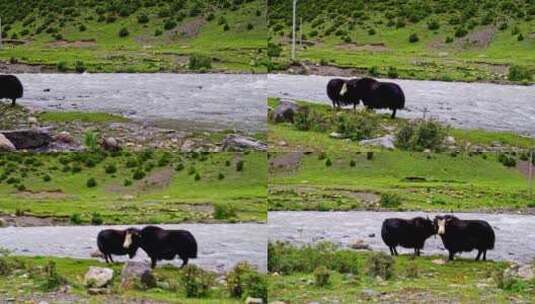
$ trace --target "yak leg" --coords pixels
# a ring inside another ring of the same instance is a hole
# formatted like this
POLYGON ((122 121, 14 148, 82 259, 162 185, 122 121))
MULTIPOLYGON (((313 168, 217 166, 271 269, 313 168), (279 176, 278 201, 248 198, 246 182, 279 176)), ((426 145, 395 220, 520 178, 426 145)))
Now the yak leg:
POLYGON ((486 261, 486 256, 487 250, 484 250, 483 253, 483 261, 486 261))
POLYGON ((108 256, 107 254, 104 254, 105 262, 108 264, 109 263, 108 256))
POLYGON ((155 257, 151 257, 151 267, 153 270, 156 266, 157 264, 157 259, 155 257))
POLYGON ((189 258, 187 257, 182 258, 182 257, 180 258, 184 261, 183 262, 180 268, 182 268, 188 264, 189 258))
POLYGON ((109 258, 112 264, 113 263, 114 263, 113 259, 111 254, 109 254, 109 258))
POLYGON ((394 252, 397 257, 399 255, 397 251, 396 247, 394 247, 394 252))
POLYGON ((398 110, 394 108, 391 116, 391 119, 395 119, 396 114, 396 110, 398 110))
POLYGON ((479 261, 480 257, 481 257, 482 251, 480 250, 478 250, 478 253, 476 257, 475 261, 479 261))
POLYGON ((448 260, 451 261, 455 260, 454 259, 454 257, 455 253, 451 251, 449 251, 449 256, 448 260))
POLYGON ((13 97, 11 106, 15 106, 16 100, 16 98, 14 98, 13 97))
POLYGON ((389 246, 389 249, 392 256, 394 256, 394 252, 392 247, 389 246))

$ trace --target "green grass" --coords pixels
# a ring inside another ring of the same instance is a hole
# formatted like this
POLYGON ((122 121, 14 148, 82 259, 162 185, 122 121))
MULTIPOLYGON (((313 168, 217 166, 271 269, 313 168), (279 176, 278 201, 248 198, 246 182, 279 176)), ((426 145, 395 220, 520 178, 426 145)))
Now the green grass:
POLYGON ((177 154, 161 152, 154 152, 150 158, 140 163, 143 153, 124 152, 116 156, 98 153, 56 154, 34 154, 0 155, 0 176, 4 176, 0 183, 0 213, 13 214, 18 210, 24 214, 42 217, 51 217, 65 221, 74 214, 80 214, 82 223, 89 223, 94 212, 101 214, 104 224, 203 222, 213 222, 213 205, 218 204, 228 204, 235 209, 237 216, 218 220, 230 222, 239 221, 264 221, 266 217, 266 185, 267 173, 265 153, 240 153, 177 154), (240 159, 244 161, 244 169, 238 173, 235 169, 235 165, 240 159), (115 164, 117 172, 112 174, 106 173, 105 167, 115 164), (94 178, 97 183, 96 187, 87 187, 88 178, 94 178), (139 180, 133 179, 136 171, 144 172, 144 177, 139 180), (45 181, 44 175, 50 175, 51 181, 45 181), (125 180, 131 181, 133 185, 125 186, 125 180), (219 173, 225 174, 223 180, 218 179, 219 173), (176 170, 180 163, 184 167, 181 171, 176 170), (24 185, 26 189, 22 192, 18 185, 24 185), (137 161, 128 168, 128 161, 137 161), (196 172, 200 175, 200 180, 195 179, 196 172), (63 171, 66 166, 70 169, 67 173, 63 171), (80 172, 75 172, 74 168, 80 168, 80 172), (227 160, 232 165, 226 166, 227 160))
MULTIPOLYGON (((535 28, 535 18, 529 1, 518 1, 515 5, 515 9, 502 9, 498 7, 501 2, 487 1, 488 7, 476 1, 469 1, 458 7, 455 1, 390 1, 377 1, 365 3, 331 0, 329 1, 312 1, 298 4, 298 16, 303 18, 302 32, 306 35, 305 40, 311 43, 302 49, 298 47, 297 56, 298 60, 354 68, 365 74, 374 66, 380 76, 386 77, 390 67, 395 67, 400 78, 472 81, 505 81, 508 76, 508 68, 512 65, 519 65, 528 68, 535 74, 535 54, 531 51, 535 46, 535 36, 518 42, 517 35, 512 35, 512 28, 516 26, 524 36, 535 28), (496 29, 491 39, 476 45, 464 42, 466 38, 455 38, 456 27, 463 26, 468 30, 468 41, 476 41, 487 26, 481 24, 482 17, 490 13, 495 15, 494 21, 488 26, 496 29), (456 16, 470 15, 461 25, 450 25, 449 20, 456 16), (389 20, 404 20, 405 27, 388 26, 389 20), (436 30, 428 30, 428 23, 431 19, 438 21, 440 28, 436 30), (412 13, 425 15, 412 22, 408 18, 412 13), (415 43, 408 42, 410 34, 417 34, 419 41, 415 43), (496 30, 504 22, 508 22, 508 28, 504 30, 496 30), (348 33, 338 36, 334 33, 339 29, 348 33), (453 37, 453 43, 445 43, 446 37, 453 37), (478 24, 472 29, 467 29, 469 24, 474 22, 478 24), (369 29, 375 29, 376 35, 369 35, 369 29), (332 26, 335 30, 328 36, 327 31, 332 26), (525 17, 519 17, 515 11, 523 12, 525 17), (318 36, 312 37, 312 31, 318 31, 318 36), (352 39, 349 43, 342 41, 346 37, 352 39)), ((291 27, 286 21, 291 19, 291 5, 284 2, 275 2, 271 15, 270 35, 272 42, 282 46, 283 50, 279 58, 273 59, 284 68, 289 61, 290 55, 289 35, 291 27)))
MULTIPOLYGON (((333 122, 325 131, 317 131, 313 130, 305 131, 298 130, 294 124, 288 123, 275 123, 270 120, 268 127, 268 136, 269 150, 273 152, 296 151, 320 151, 333 152, 346 151, 350 152, 367 151, 373 151, 380 150, 376 147, 359 145, 358 141, 347 139, 336 139, 329 136, 330 133, 336 131, 336 126, 333 122)), ((463 129, 446 126, 447 135, 453 136, 456 141, 456 145, 462 149, 468 145, 475 145, 487 147, 497 144, 511 148, 529 149, 535 147, 535 139, 511 132, 501 131, 492 131, 477 129, 463 129)), ((374 115, 379 122, 379 126, 375 132, 374 136, 377 137, 397 132, 402 124, 411 120, 400 118, 393 120, 386 114, 377 114, 374 115)), ((302 101, 296 103, 302 107, 306 107, 323 117, 331 119, 336 115, 333 111, 332 107, 328 105, 302 101)), ((269 107, 274 108, 280 103, 279 99, 275 98, 268 98, 268 103, 269 107)), ((362 115, 361 113, 353 114, 353 109, 345 109, 337 112, 347 113, 349 115, 362 115)))
MULTIPOLYGON (((296 168, 271 168, 269 182, 269 210, 379 210, 388 209, 392 210, 459 211, 477 211, 488 212, 498 210, 522 211, 534 205, 535 199, 529 195, 527 178, 516 168, 507 168, 497 161, 497 154, 491 153, 481 155, 461 154, 455 157, 448 154, 437 154, 398 152, 385 152, 373 153, 373 160, 368 160, 366 153, 334 153, 330 152, 325 154, 325 159, 319 159, 318 153, 302 155, 296 168), (388 206, 380 204, 381 196, 393 194, 400 199, 400 206, 388 206), (331 160, 332 166, 325 166, 326 158, 331 160), (352 160, 356 163, 353 167, 349 164, 352 160)), ((270 158, 284 157, 283 153, 274 153, 270 158)))
POLYGON ((107 113, 97 112, 89 112, 69 111, 67 112, 44 112, 39 114, 38 117, 39 120, 45 122, 62 123, 66 122, 79 121, 87 123, 105 123, 122 122, 126 122, 130 120, 122 116, 107 113))
POLYGON ((38 300, 43 292, 38 290, 43 280, 39 275, 28 275, 29 269, 36 269, 44 267, 50 261, 55 262, 58 274, 66 279, 71 288, 70 294, 82 300, 86 300, 90 303, 104 303, 110 301, 110 298, 116 298, 124 301, 137 300, 156 301, 166 303, 185 303, 189 304, 212 303, 242 303, 237 299, 231 299, 223 284, 217 284, 206 298, 187 298, 180 281, 181 270, 173 266, 156 267, 154 274, 159 282, 167 282, 172 286, 176 286, 177 290, 154 288, 146 290, 130 289, 126 290, 119 287, 120 283, 120 274, 123 267, 122 263, 106 264, 94 260, 48 257, 20 257, 11 256, 5 259, 10 262, 17 261, 25 267, 16 270, 13 274, 0 276, 0 289, 5 297, 20 300, 33 296, 38 300), (114 270, 114 278, 110 287, 111 295, 89 296, 83 284, 84 276, 90 266, 109 267, 114 270))
MULTIPOLYGON (((267 33, 265 18, 265 8, 262 1, 253 1, 237 5, 230 8, 222 8, 220 3, 200 3, 209 7, 202 9, 202 14, 195 17, 189 17, 189 9, 194 5, 192 1, 185 1, 185 8, 171 13, 170 17, 178 24, 174 29, 164 30, 164 23, 169 18, 157 16, 160 11, 171 7, 167 2, 161 1, 160 5, 152 7, 134 6, 134 10, 128 17, 121 17, 115 12, 105 12, 102 16, 117 15, 117 20, 111 23, 98 21, 99 15, 95 9, 105 4, 103 0, 100 4, 88 6, 80 3, 74 9, 79 16, 67 16, 64 11, 47 8, 45 4, 36 9, 23 7, 16 14, 24 14, 12 20, 5 18, 4 24, 11 27, 7 34, 19 33, 19 37, 28 42, 22 45, 4 47, 0 51, 0 59, 5 61, 13 59, 22 63, 47 65, 53 69, 61 65, 61 70, 75 70, 77 61, 82 62, 85 70, 92 72, 137 72, 188 71, 188 58, 194 54, 208 55, 212 60, 212 71, 243 72, 264 72, 265 68, 262 64, 267 33), (36 34, 37 28, 43 24, 48 14, 54 17, 48 28, 56 28, 66 42, 58 42, 46 31, 36 34), (142 12, 149 17, 149 23, 139 24, 137 18, 142 12), (225 32, 218 21, 223 16, 231 28, 225 32), (119 37, 118 32, 123 28, 128 28, 129 36, 119 37), (25 26, 23 21, 35 17, 35 21, 25 26), (210 21, 205 20, 211 11, 216 17, 210 21), (78 29, 80 24, 84 24, 88 30, 82 32, 78 29), (20 34, 25 29, 31 33, 23 38, 20 34), (179 21, 177 15, 186 14, 184 20, 179 21), (161 30, 163 35, 155 36, 156 30, 161 30), (249 23, 253 25, 253 30, 246 29, 249 23), (64 25, 60 27, 63 19, 64 25), (255 14, 260 10, 260 15, 255 14), (90 41, 84 43, 78 41, 90 41)), ((3 4, 10 10, 17 5, 16 0, 3 4)))
POLYGON ((442 264, 433 263, 444 258, 437 256, 416 257, 409 255, 391 257, 383 253, 356 251, 349 249, 342 249, 331 243, 325 242, 312 245, 299 246, 278 242, 269 244, 268 268, 271 274, 270 278, 269 295, 270 301, 282 301, 286 303, 310 303, 318 300, 337 303, 378 302, 394 302, 421 303, 445 301, 453 301, 457 303, 477 303, 490 301, 500 303, 508 303, 513 296, 518 300, 528 301, 532 298, 535 286, 535 281, 523 281, 515 278, 504 280, 501 275, 511 263, 505 262, 476 262, 472 260, 460 259, 442 264), (320 287, 315 284, 316 280, 313 274, 318 267, 323 267, 330 275, 326 285, 320 287))

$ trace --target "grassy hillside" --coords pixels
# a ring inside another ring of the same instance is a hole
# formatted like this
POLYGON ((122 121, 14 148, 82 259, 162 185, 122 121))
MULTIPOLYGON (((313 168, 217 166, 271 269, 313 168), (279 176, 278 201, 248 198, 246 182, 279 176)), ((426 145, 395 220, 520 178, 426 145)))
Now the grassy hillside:
POLYGON ((453 262, 444 263, 440 256, 415 257, 404 255, 392 258, 383 254, 342 249, 328 243, 322 243, 301 248, 281 243, 269 243, 269 269, 272 274, 269 278, 269 301, 282 301, 286 303, 309 303, 321 300, 324 303, 437 303, 441 302, 468 303, 490 302, 495 303, 530 303, 533 299, 535 282, 504 276, 504 271, 510 264, 506 262, 476 262, 472 260, 458 259, 453 262))
MULTIPOLYGON (((188 277, 186 271, 171 265, 158 266, 153 272, 156 286, 146 286, 140 280, 122 285, 121 280, 122 263, 106 264, 94 260, 48 257, 35 257, 1 256, 0 261, 1 268, 0 277, 0 300, 12 301, 16 303, 30 303, 44 301, 51 303, 139 303, 143 302, 156 303, 196 304, 207 303, 243 303, 239 297, 233 296, 228 291, 224 280, 214 280, 219 274, 201 270, 188 277), (84 285, 84 276, 90 266, 99 267, 108 267, 114 270, 114 277, 109 285, 97 294, 90 293, 84 285), (188 289, 191 293, 199 290, 199 294, 188 294, 188 289), (205 283, 209 290, 203 289, 205 283)), ((255 285, 251 284, 253 288, 265 286, 264 276, 254 271, 249 271, 245 273, 261 280, 255 285)), ((247 286, 245 292, 252 290, 247 286)))
POLYGON ((48 65, 61 71, 70 70, 100 72, 145 72, 193 70, 206 71, 212 70, 225 71, 261 72, 265 70, 263 64, 267 33, 264 1, 247 0, 233 1, 178 1, 146 0, 124 1, 82 0, 22 1, 9 0, 0 2, 3 26, 3 36, 9 38, 0 52, 0 59, 6 61, 48 65), (192 55, 202 56, 192 60, 192 55))
POLYGON ((223 221, 227 222, 244 221, 263 221, 266 217, 266 189, 267 167, 264 153, 205 153, 175 154, 160 152, 131 153, 125 152, 111 155, 103 152, 85 152, 69 154, 0 154, 0 213, 9 220, 17 221, 17 217, 32 216, 77 224, 115 224, 200 222, 223 221))
MULTIPOLYGON (((531 0, 510 0, 506 1, 488 0, 481 1, 467 0, 386 0, 374 1, 312 0, 298 2, 298 19, 302 18, 303 48, 298 49, 298 59, 326 65, 356 68, 357 72, 380 76, 409 78, 471 81, 482 80, 498 80, 529 81, 535 71, 535 2, 531 0)), ((291 28, 291 1, 270 0, 269 23, 272 55, 278 55, 277 45, 282 47, 282 53, 273 59, 279 68, 285 68, 289 60, 291 28)))
POLYGON ((270 159, 269 192, 269 210, 380 210, 479 211, 486 212, 498 210, 527 212, 535 206, 534 196, 529 194, 528 181, 525 172, 521 169, 527 162, 518 163, 516 168, 505 167, 497 159, 496 154, 468 155, 453 156, 442 154, 429 155, 424 153, 390 152, 374 153, 371 160, 366 153, 331 153, 325 154, 319 153, 311 154, 294 153, 290 154, 271 154, 270 159))

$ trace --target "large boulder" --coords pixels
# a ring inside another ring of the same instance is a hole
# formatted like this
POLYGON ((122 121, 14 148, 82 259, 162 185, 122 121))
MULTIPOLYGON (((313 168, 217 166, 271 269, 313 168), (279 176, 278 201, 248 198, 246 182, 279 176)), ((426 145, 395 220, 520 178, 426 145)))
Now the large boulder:
POLYGON ((129 261, 125 263, 125 264, 121 273, 121 287, 126 288, 134 282, 140 282, 144 288, 153 288, 157 286, 157 281, 155 277, 149 264, 142 262, 129 261))
POLYGON ((121 147, 119 143, 116 139, 112 137, 107 137, 109 138, 105 138, 102 142, 102 147, 105 151, 116 152, 120 151, 121 149, 121 147))
POLYGON ((228 134, 222 142, 223 150, 226 151, 235 151, 237 152, 250 150, 265 151, 267 150, 267 144, 264 143, 253 138, 236 134, 228 134))
POLYGON ((395 147, 395 137, 392 135, 387 135, 385 136, 367 140, 363 140, 358 143, 362 145, 375 146, 387 149, 394 149, 395 147))
POLYGON ((0 152, 11 152, 16 150, 16 148, 10 140, 6 138, 3 134, 0 133, 0 152))
POLYGON ((279 105, 274 109, 273 109, 271 113, 271 117, 272 121, 279 123, 282 122, 289 122, 293 123, 295 114, 299 111, 300 107, 296 104, 289 101, 281 101, 279 105))
POLYGON ((53 141, 53 137, 49 134, 47 129, 41 128, 43 129, 25 129, 4 131, 0 131, 17 149, 36 149, 46 147, 53 141))
POLYGON ((89 288, 101 288, 106 286, 112 281, 114 272, 111 268, 97 267, 91 266, 87 272, 84 277, 84 285, 89 288))
POLYGON ((74 142, 74 138, 73 137, 70 133, 66 131, 62 131, 54 136, 54 140, 62 143, 69 144, 74 142))

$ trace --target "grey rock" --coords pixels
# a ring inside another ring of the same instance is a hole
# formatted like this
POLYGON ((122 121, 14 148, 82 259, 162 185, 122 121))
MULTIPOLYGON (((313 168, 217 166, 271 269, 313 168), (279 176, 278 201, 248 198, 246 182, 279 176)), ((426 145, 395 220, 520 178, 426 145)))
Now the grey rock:
POLYGON ((48 132, 48 130, 43 128, 44 129, 24 129, 4 131, 0 131, 0 133, 4 135, 17 149, 36 149, 45 147, 49 145, 53 140, 52 136, 48 132))
POLYGON ((16 150, 16 148, 10 140, 6 138, 3 134, 0 133, 0 152, 11 152, 16 150))
POLYGON ((263 151, 267 151, 267 144, 264 143, 253 138, 236 134, 228 134, 222 142, 223 150, 226 151, 235 151, 237 152, 251 150, 263 151))
POLYGON ((84 277, 84 286, 91 288, 100 288, 104 287, 110 283, 113 278, 114 272, 112 269, 108 268, 91 266, 87 272, 84 277))
POLYGON ((289 122, 293 123, 294 121, 294 115, 298 112, 300 108, 297 104, 287 101, 281 101, 279 105, 271 112, 271 117, 272 121, 279 123, 282 122, 289 122))
POLYGON ((153 274, 149 264, 142 262, 128 261, 124 266, 121 275, 121 286, 126 286, 130 282, 138 279, 145 288, 151 288, 156 287, 157 281, 153 274))
POLYGON ((102 145, 101 145, 104 150, 112 152, 116 152, 121 150, 121 148, 118 141, 114 138, 112 137, 108 137, 103 140, 102 145))
POLYGON ((384 148, 389 149, 394 149, 395 147, 394 143, 396 138, 392 135, 387 135, 385 136, 367 140, 363 140, 359 142, 359 144, 364 145, 375 146, 384 148))

